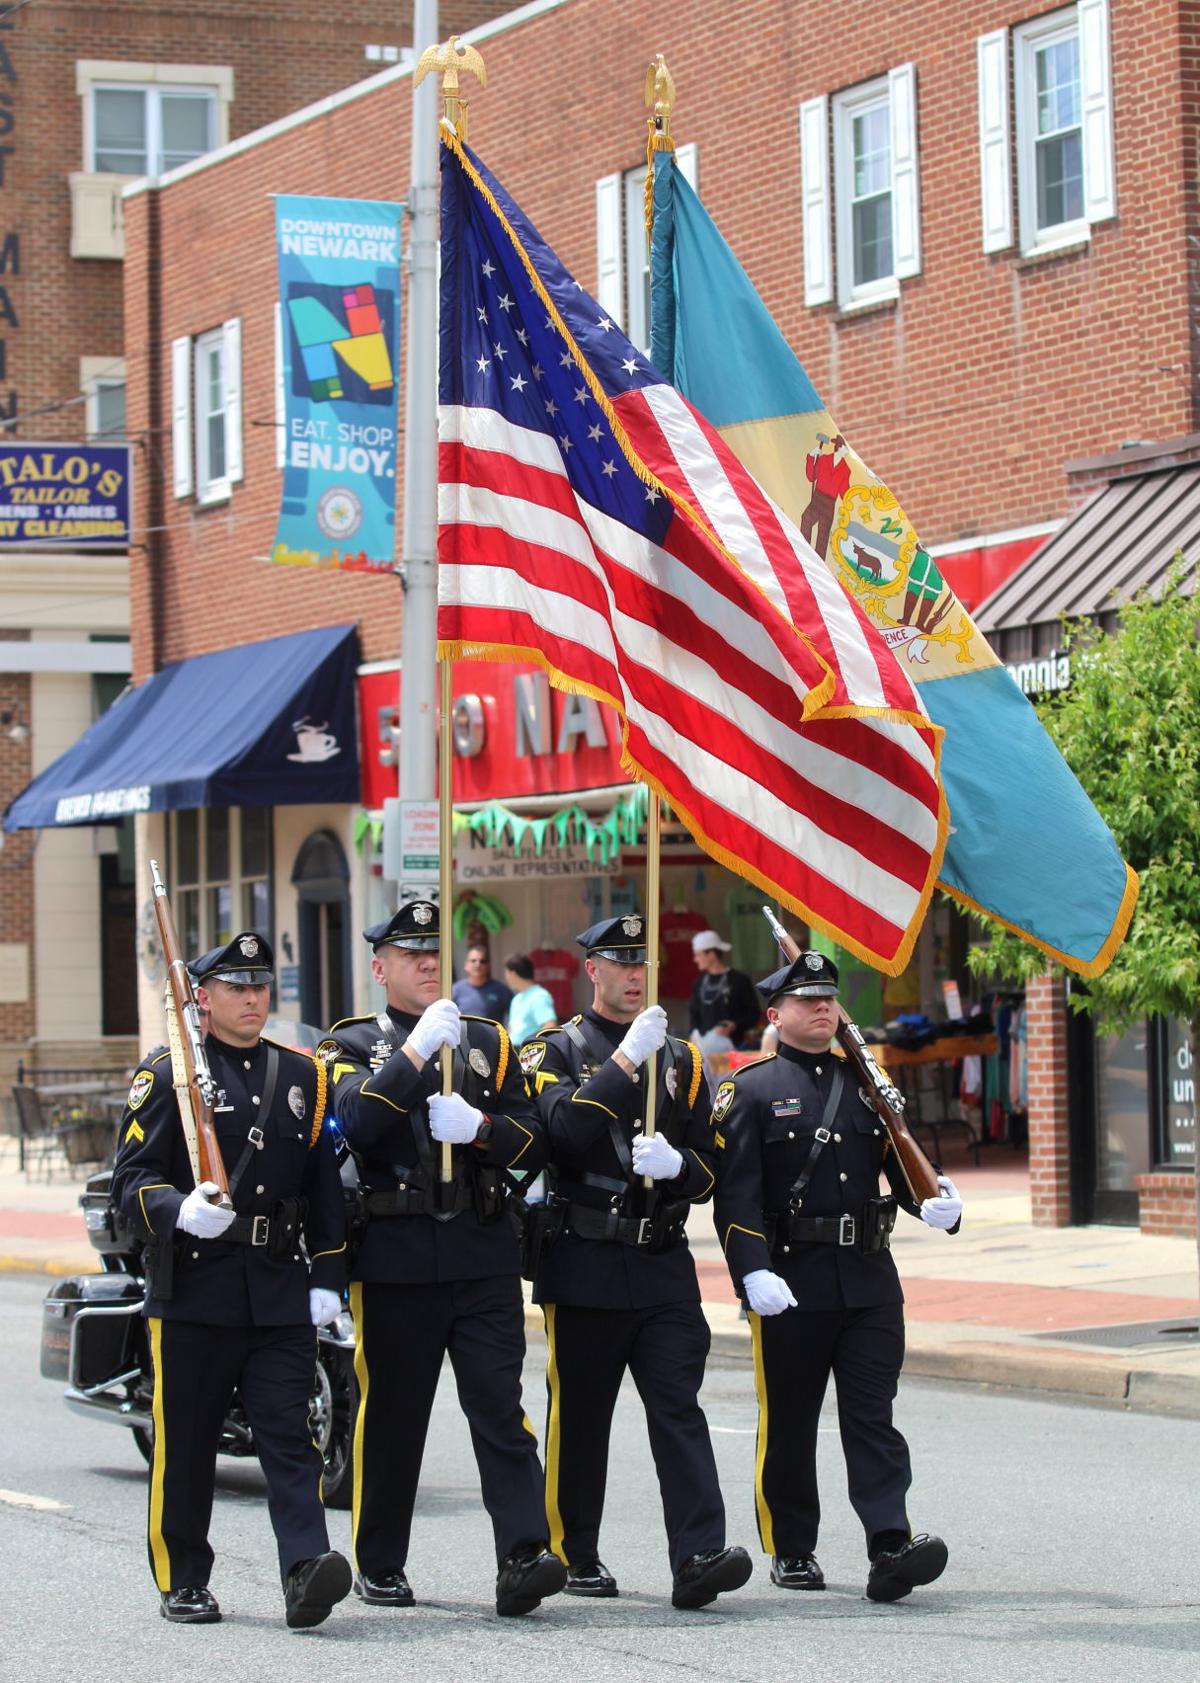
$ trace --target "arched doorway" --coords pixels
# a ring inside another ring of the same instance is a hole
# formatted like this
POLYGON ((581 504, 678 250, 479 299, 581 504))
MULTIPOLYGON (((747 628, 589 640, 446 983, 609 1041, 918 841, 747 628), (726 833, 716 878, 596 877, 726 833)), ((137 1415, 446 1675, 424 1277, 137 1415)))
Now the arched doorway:
POLYGON ((352 1004, 349 868, 342 845, 330 831, 319 830, 308 837, 299 850, 291 877, 298 895, 298 917, 301 1011, 303 1021, 323 1029, 350 1012, 352 1004))

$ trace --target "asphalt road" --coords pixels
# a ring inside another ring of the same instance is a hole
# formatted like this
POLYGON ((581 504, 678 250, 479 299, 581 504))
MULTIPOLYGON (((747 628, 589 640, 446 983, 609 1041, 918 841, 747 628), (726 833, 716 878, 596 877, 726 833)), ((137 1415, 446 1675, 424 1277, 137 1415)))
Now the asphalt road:
MULTIPOLYGON (((160 1620, 144 1549, 145 1468, 125 1430, 69 1415, 37 1368, 42 1280, 0 1278, 0 1419, 0 1558, 3 1562, 1 1676, 29 1683, 193 1683, 325 1679, 469 1679, 471 1683, 680 1679, 854 1683, 863 1678, 1014 1683, 1105 1678, 1171 1683, 1200 1676, 1200 1593, 1196 1581, 1195 1469, 1200 1458, 1200 1424, 910 1382, 897 1415, 914 1448, 913 1526, 946 1536, 951 1560, 943 1581, 890 1608, 866 1602, 862 1536, 848 1504, 835 1424, 827 1415, 820 1442, 825 1519, 819 1555, 830 1586, 824 1594, 786 1594, 770 1587, 755 1536, 751 1487, 754 1415, 751 1375, 742 1367, 712 1367, 704 1396, 727 1500, 730 1538, 752 1549, 756 1573, 746 1589, 697 1614, 674 1612, 655 1480, 636 1393, 623 1392, 614 1433, 603 1556, 622 1584, 620 1600, 592 1604, 559 1598, 523 1621, 494 1618, 491 1532, 479 1502, 469 1440, 447 1375, 437 1398, 408 1572, 421 1605, 410 1611, 371 1610, 352 1599, 316 1632, 286 1631, 260 1472, 254 1463, 221 1461, 212 1535, 218 1559, 212 1583, 227 1616, 218 1627, 173 1627, 160 1620)), ((535 1423, 544 1413, 540 1348, 531 1348, 526 1401, 535 1423)), ((349 1551, 349 1515, 330 1514, 333 1544, 349 1551)))

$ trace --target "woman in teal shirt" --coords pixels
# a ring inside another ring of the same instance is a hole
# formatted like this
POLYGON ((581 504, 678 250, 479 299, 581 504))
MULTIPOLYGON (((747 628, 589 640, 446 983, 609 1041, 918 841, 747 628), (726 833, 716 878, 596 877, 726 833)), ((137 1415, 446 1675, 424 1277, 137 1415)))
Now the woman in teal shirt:
POLYGON ((524 1043, 546 1030, 558 1026, 554 1002, 548 990, 534 982, 534 966, 528 955, 519 953, 511 956, 505 961, 505 980, 513 995, 508 1018, 508 1031, 514 1047, 519 1050, 524 1043))

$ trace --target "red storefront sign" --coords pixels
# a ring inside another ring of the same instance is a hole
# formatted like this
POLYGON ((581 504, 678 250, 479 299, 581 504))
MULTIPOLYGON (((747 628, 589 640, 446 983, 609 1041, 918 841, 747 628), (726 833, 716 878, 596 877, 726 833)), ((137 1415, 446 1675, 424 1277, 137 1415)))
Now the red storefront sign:
MULTIPOLYGON (((629 782, 620 765, 619 726, 613 711, 586 698, 553 690, 542 672, 534 666, 462 661, 454 666, 454 799, 461 804, 486 800, 517 801, 530 795, 557 794, 629 782)), ((397 734, 399 719, 400 672, 398 666, 382 670, 373 667, 359 672, 360 738, 362 745, 362 801, 369 810, 381 810, 385 798, 399 796, 397 734)))

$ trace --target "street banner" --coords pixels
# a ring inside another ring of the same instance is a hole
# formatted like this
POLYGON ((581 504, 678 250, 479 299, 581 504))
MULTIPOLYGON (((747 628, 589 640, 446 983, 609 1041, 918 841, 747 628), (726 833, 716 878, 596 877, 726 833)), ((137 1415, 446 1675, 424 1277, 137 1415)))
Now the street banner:
POLYGON ((67 548, 126 548, 130 541, 130 449, 129 445, 15 443, 0 444, 0 548, 29 550, 67 548))
POLYGON ((1022 693, 945 580, 893 493, 866 465, 839 429, 740 264, 675 161, 669 138, 655 142, 651 271, 653 364, 698 408, 825 564, 853 602, 866 612, 898 665, 918 687, 919 704, 945 733, 941 762, 951 826, 938 886, 962 903, 984 912, 1084 977, 1099 975, 1111 961, 1129 926, 1139 885, 1108 829, 1022 693))
POLYGON ((403 207, 395 203, 279 195, 275 200, 280 299, 278 352, 282 366, 284 437, 282 502, 272 557, 276 563, 360 571, 388 570, 395 562, 396 452, 400 330, 400 229, 403 207))
POLYGON ((439 658, 536 659, 556 687, 610 704, 621 718, 622 767, 658 792, 706 851, 871 963, 896 975, 906 966, 941 864, 947 824, 938 771, 941 732, 923 714, 910 681, 865 613, 853 603, 708 423, 659 374, 573 278, 495 178, 442 124, 439 658))

